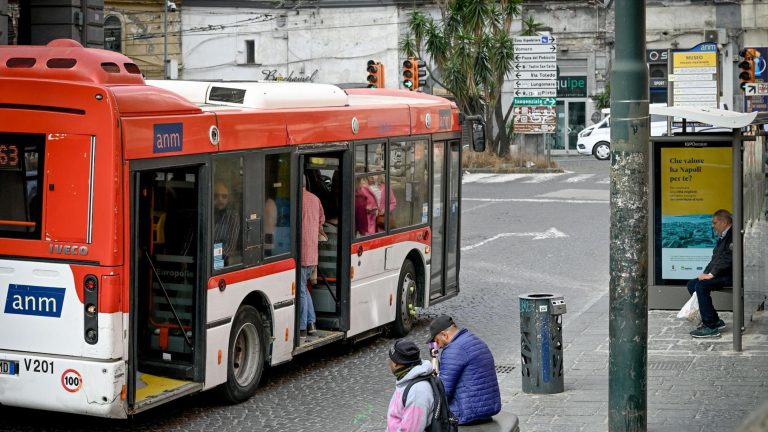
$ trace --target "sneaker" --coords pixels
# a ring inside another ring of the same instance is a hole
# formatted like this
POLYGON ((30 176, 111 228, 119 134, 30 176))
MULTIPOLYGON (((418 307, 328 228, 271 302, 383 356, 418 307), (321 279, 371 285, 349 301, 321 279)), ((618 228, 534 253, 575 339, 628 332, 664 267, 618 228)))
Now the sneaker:
POLYGON ((300 338, 306 338, 307 336, 307 330, 300 330, 300 338))
MULTIPOLYGON (((719 319, 716 324, 715 328, 719 330, 720 330, 726 327, 726 326, 725 322, 721 319, 719 319)), ((697 329, 699 329, 703 327, 706 327, 704 323, 703 322, 699 322, 699 324, 697 327, 697 329)))
POLYGON ((316 328, 315 323, 309 323, 306 331, 308 335, 313 335, 317 333, 317 329, 316 328))
POLYGON ((702 326, 690 332, 690 335, 695 338, 707 338, 720 337, 720 333, 718 328, 711 328, 704 326, 702 326))

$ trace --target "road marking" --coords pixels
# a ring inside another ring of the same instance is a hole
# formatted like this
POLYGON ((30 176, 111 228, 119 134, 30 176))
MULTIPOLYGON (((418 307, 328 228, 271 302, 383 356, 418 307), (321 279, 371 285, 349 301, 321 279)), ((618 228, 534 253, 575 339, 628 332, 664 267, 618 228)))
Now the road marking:
POLYGON ((571 177, 570 177, 564 180, 564 182, 569 183, 573 183, 582 182, 594 176, 596 174, 581 174, 571 177))
POLYGON ((552 180, 557 177, 563 175, 563 173, 549 173, 543 174, 545 173, 541 174, 537 174, 533 176, 531 176, 531 179, 523 182, 524 183, 541 183, 547 181, 552 180))
POLYGON ((501 183, 513 181, 530 176, 529 174, 498 174, 500 175, 495 175, 491 177, 482 178, 476 181, 478 183, 501 183))
POLYGON ((535 196, 538 198, 573 199, 588 200, 599 200, 608 201, 610 198, 609 190, 605 189, 564 189, 560 190, 541 194, 535 196))
POLYGON ((545 203, 560 203, 579 204, 583 203, 592 204, 605 204, 609 203, 609 200, 595 200, 573 199, 545 199, 523 198, 502 198, 498 199, 490 198, 462 198, 463 201, 499 202, 522 202, 545 203))
POLYGON ((607 177, 600 180, 596 181, 596 183, 601 184, 610 184, 610 178, 607 177))
POLYGON ((465 213, 480 209, 481 208, 497 204, 496 202, 488 202, 472 207, 468 208, 464 208, 461 213, 465 213))
POLYGON ((472 183, 477 181, 483 178, 490 177, 495 175, 497 174, 489 173, 465 173, 462 177, 462 183, 466 184, 467 183, 472 183))
POLYGON ((569 236, 553 227, 544 232, 513 233, 501 233, 475 244, 467 246, 461 248, 461 251, 467 251, 478 247, 501 238, 510 237, 533 237, 533 240, 549 239, 554 238, 564 238, 569 236))

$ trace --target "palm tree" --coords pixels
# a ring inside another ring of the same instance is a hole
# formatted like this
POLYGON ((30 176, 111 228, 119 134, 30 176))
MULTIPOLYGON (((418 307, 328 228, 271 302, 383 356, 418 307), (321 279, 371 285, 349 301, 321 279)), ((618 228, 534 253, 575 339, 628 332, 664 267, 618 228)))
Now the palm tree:
MULTIPOLYGON (((441 16, 439 21, 434 20, 431 16, 419 10, 410 11, 408 25, 409 31, 402 40, 400 49, 405 55, 432 60, 429 68, 432 79, 453 94, 460 109, 469 115, 483 114, 489 133, 494 119, 497 126, 495 134, 486 134, 493 137, 492 146, 499 155, 507 153, 509 141, 506 127, 511 111, 511 106, 505 115, 500 104, 502 86, 513 65, 513 41, 510 32, 513 20, 520 15, 520 6, 523 0, 436 0, 441 16)), ((530 22, 536 26, 541 25, 529 17, 530 22)))

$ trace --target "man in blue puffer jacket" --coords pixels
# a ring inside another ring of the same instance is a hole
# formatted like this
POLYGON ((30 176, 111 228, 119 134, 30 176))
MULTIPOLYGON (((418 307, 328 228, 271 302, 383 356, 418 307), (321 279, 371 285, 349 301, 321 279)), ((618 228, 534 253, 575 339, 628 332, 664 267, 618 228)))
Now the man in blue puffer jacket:
POLYGON ((486 343, 467 329, 459 329, 450 316, 441 315, 430 324, 430 343, 434 341, 441 350, 440 359, 440 377, 444 385, 449 407, 458 420, 460 425, 479 423, 490 420, 492 416, 499 413, 501 409, 501 399, 493 356, 486 343))

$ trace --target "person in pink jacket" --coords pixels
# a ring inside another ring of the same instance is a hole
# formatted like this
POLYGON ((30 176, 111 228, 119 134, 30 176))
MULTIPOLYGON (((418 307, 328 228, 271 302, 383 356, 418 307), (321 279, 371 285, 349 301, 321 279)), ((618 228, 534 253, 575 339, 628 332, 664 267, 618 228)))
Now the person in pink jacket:
POLYGON ((422 432, 430 425, 434 404, 434 394, 429 381, 421 381, 413 384, 408 392, 405 404, 403 404, 402 395, 409 383, 415 379, 423 376, 427 376, 433 373, 433 368, 431 362, 420 358, 420 350, 415 343, 401 339, 396 341, 389 351, 389 364, 390 370, 396 378, 396 387, 389 404, 387 423, 387 432, 422 432))
MULTIPOLYGON (((387 187, 383 175, 371 175, 366 178, 361 176, 358 181, 358 186, 355 192, 356 218, 356 223, 357 231, 362 235, 367 235, 386 230, 385 222, 387 204, 385 199, 388 195, 389 201, 390 221, 392 220, 391 214, 397 206, 395 195, 391 189, 387 187)), ((394 224, 390 223, 390 229, 394 224)))

